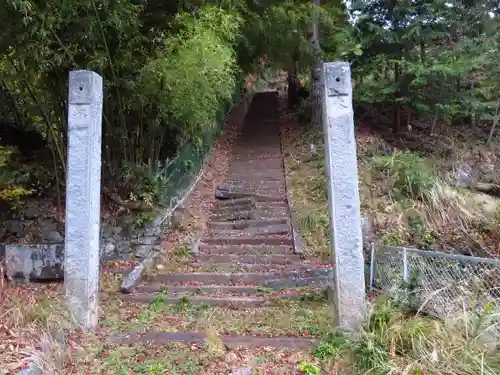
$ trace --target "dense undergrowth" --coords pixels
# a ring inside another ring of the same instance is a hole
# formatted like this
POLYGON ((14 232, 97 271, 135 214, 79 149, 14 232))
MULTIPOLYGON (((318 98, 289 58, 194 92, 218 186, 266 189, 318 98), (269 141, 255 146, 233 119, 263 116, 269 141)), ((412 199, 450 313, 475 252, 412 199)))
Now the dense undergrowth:
POLYGON ((456 321, 440 321, 426 316, 407 313, 391 299, 379 297, 373 304, 357 338, 349 340, 341 335, 331 334, 320 343, 314 353, 324 369, 324 373, 317 370, 316 374, 328 374, 335 369, 362 374, 379 375, 391 374, 422 375, 451 375, 496 374, 500 369, 500 357, 496 348, 485 345, 487 339, 484 334, 493 328, 481 318, 472 318, 466 315, 458 317, 456 321))
MULTIPOLYGON (((4 31, 0 37, 0 97, 4 105, 0 112, 0 145, 5 148, 1 154, 0 201, 16 206, 24 195, 57 196, 59 204, 63 202, 66 168, 67 140, 67 72, 76 69, 90 69, 103 76, 105 88, 103 118, 103 179, 105 204, 136 200, 146 206, 158 204, 173 190, 182 190, 182 175, 198 167, 217 134, 229 107, 243 88, 245 77, 268 67, 290 69, 300 60, 300 69, 305 70, 311 61, 306 31, 311 15, 313 5, 290 1, 269 1, 264 4, 242 1, 137 1, 130 2, 102 0, 93 0, 86 3, 56 0, 45 3, 29 0, 5 0, 0 18, 4 31), (296 29, 297 33, 277 33, 283 27, 296 29)), ((329 28, 334 28, 338 10, 325 7, 316 12, 329 28)))
MULTIPOLYGON (((495 241, 491 238, 479 237, 480 229, 496 216, 496 211, 479 212, 475 198, 478 193, 467 189, 454 187, 450 175, 456 162, 461 160, 460 153, 473 150, 473 146, 463 142, 457 152, 457 159, 444 159, 408 148, 394 148, 373 128, 361 126, 356 131, 363 216, 372 218, 375 231, 372 240, 389 244, 412 246, 427 249, 466 249, 471 236, 489 247, 489 255, 496 255, 495 241), (468 230, 467 235, 453 237, 454 228, 461 223, 468 230)), ((377 375, 393 374, 420 375, 496 374, 500 369, 500 354, 491 338, 496 335, 495 313, 487 309, 479 316, 464 312, 442 321, 418 312, 420 305, 412 308, 387 297, 378 297, 371 300, 370 308, 359 335, 354 339, 330 332, 324 332, 324 338, 313 353, 315 360, 302 365, 304 374, 355 373, 377 375)), ((289 136, 293 141, 287 149, 287 164, 290 171, 288 179, 294 205, 294 212, 300 224, 301 233, 307 243, 309 254, 330 258, 330 228, 327 205, 327 181, 325 176, 323 138, 321 129, 312 130, 308 125, 297 125, 289 136)))
POLYGON ((244 76, 236 61, 235 43, 244 23, 238 13, 208 5, 189 13, 190 4, 173 8, 169 5, 95 1, 80 4, 56 1, 48 7, 31 1, 7 1, 1 17, 6 27, 0 41, 7 49, 0 51, 0 90, 5 106, 1 114, 2 146, 10 146, 2 151, 0 187, 2 201, 15 202, 22 193, 47 193, 52 187, 63 193, 65 180, 67 135, 66 112, 67 75, 69 70, 83 67, 97 72, 103 76, 105 84, 103 123, 103 182, 108 191, 115 192, 126 200, 140 200, 147 204, 159 204, 167 186, 180 183, 167 180, 162 172, 179 152, 188 147, 191 151, 175 168, 189 168, 189 164, 196 164, 211 145, 226 112, 234 99, 235 92, 241 89, 244 76), (164 18, 157 19, 150 13, 155 5, 159 5, 164 18), (34 134, 43 137, 37 146, 32 142, 34 134), (27 160, 26 149, 34 152, 27 160))
MULTIPOLYGON (((362 214, 370 223, 372 240, 391 245, 406 245, 412 247, 456 252, 479 256, 499 256, 498 242, 500 213, 498 209, 500 201, 496 196, 477 190, 485 185, 496 183, 496 176, 483 174, 477 180, 471 173, 466 184, 461 183, 457 170, 476 155, 474 169, 479 170, 498 156, 495 146, 480 146, 475 134, 463 140, 463 131, 445 138, 429 136, 421 133, 417 135, 418 129, 394 137, 390 132, 382 133, 366 124, 360 123, 357 130, 358 162, 362 214), (418 137, 419 143, 414 142, 410 148, 405 145, 405 137, 411 140, 418 137), (425 150, 431 142, 436 146, 431 154, 425 150), (474 181, 486 181, 481 184, 474 181)), ((324 159, 323 136, 319 130, 314 131, 305 126, 295 138, 294 149, 291 153, 292 177, 295 187, 293 192, 302 203, 302 209, 297 213, 307 233, 315 232, 314 236, 307 236, 313 248, 328 248, 329 221, 325 207, 320 205, 327 200, 327 182, 324 173, 324 159)))

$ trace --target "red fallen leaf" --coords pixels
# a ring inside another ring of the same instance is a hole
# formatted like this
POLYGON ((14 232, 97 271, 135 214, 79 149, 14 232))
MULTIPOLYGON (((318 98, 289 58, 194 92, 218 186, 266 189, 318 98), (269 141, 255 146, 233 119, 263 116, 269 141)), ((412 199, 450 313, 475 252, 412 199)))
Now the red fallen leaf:
POLYGON ((25 341, 22 339, 13 339, 13 343, 16 345, 20 346, 24 346, 23 347, 27 345, 25 341))

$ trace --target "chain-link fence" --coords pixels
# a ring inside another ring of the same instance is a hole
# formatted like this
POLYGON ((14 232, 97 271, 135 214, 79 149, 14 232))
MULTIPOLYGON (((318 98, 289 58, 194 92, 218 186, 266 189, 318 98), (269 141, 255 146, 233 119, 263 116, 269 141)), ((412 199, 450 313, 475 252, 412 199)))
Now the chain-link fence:
POLYGON ((222 133, 225 118, 234 104, 240 100, 241 95, 244 85, 244 81, 240 81, 236 87, 230 100, 229 100, 222 105, 218 113, 217 124, 214 128, 204 133, 198 143, 192 143, 186 144, 174 158, 168 161, 162 172, 167 187, 164 196, 164 204, 167 210, 173 209, 189 190, 199 175, 201 169, 216 139, 222 133))
POLYGON ((373 245, 371 253, 370 276, 370 289, 384 292, 396 297, 412 308, 440 318, 456 317, 465 314, 483 315, 486 310, 488 314, 500 312, 500 260, 429 251, 400 247, 377 245, 373 245))

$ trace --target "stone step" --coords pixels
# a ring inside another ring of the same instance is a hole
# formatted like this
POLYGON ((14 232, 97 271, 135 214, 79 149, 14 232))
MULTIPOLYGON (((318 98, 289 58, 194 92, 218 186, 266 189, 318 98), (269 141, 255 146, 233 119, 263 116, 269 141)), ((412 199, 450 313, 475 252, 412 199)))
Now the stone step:
POLYGON ((277 279, 269 280, 265 282, 265 287, 274 289, 279 288, 284 289, 288 289, 302 287, 319 287, 323 288, 330 287, 330 281, 326 272, 325 274, 308 277, 298 278, 282 279, 277 279))
POLYGON ((226 222, 246 220, 257 220, 278 219, 289 218, 289 208, 285 206, 278 206, 273 209, 262 209, 242 210, 232 211, 225 213, 214 213, 211 218, 211 220, 216 221, 221 221, 226 222))
POLYGON ((225 216, 237 213, 239 212, 250 211, 256 208, 256 204, 240 204, 242 205, 232 206, 217 207, 213 212, 215 216, 225 216))
POLYGON ((240 236, 246 237, 253 236, 258 236, 278 234, 284 234, 291 233, 291 227, 287 224, 279 224, 275 225, 271 225, 258 227, 253 227, 242 229, 213 229, 209 231, 210 235, 215 236, 229 236, 227 237, 240 236))
MULTIPOLYGON (((159 297, 161 298, 165 304, 177 304, 189 300, 189 303, 195 306, 226 307, 230 307, 234 309, 260 308, 274 305, 278 302, 278 298, 273 299, 262 297, 232 296, 217 297, 207 296, 167 296, 157 293, 152 293, 150 294, 129 294, 121 295, 121 299, 136 302, 150 303, 159 297)), ((289 296, 285 295, 282 299, 290 300, 294 299, 295 295, 289 296)))
POLYGON ((289 218, 289 211, 288 207, 276 207, 276 209, 260 210, 244 210, 232 212, 225 214, 213 214, 211 219, 215 221, 222 221, 229 222, 245 220, 257 220, 278 219, 289 218))
POLYGON ((300 280, 305 279, 312 280, 324 278, 328 274, 327 269, 319 268, 314 269, 307 269, 296 271, 268 272, 221 273, 205 272, 177 273, 160 273, 155 276, 153 281, 164 283, 172 283, 176 284, 183 283, 192 283, 215 284, 229 285, 240 284, 272 285, 275 287, 282 284, 287 285, 300 284, 300 280))
POLYGON ((233 197, 238 198, 246 197, 263 196, 286 196, 286 189, 284 184, 280 187, 275 187, 263 184, 259 186, 248 186, 237 188, 230 188, 216 189, 216 197, 222 195, 231 198, 233 197))
POLYGON ((256 203, 286 203, 287 201, 286 196, 272 197, 265 196, 261 197, 250 196, 246 197, 231 199, 218 199, 216 207, 234 206, 233 202, 241 202, 242 206, 247 203, 242 203, 246 200, 250 200, 256 203))
POLYGON ((274 148, 270 150, 268 148, 266 151, 260 152, 252 152, 243 150, 232 154, 232 159, 230 160, 249 160, 247 159, 258 160, 272 158, 283 158, 283 156, 280 149, 278 148, 274 148))
POLYGON ((283 194, 275 194, 277 193, 270 194, 266 192, 258 192, 254 191, 248 192, 237 192, 224 190, 216 189, 215 194, 215 198, 220 199, 233 199, 251 197, 255 198, 256 201, 272 201, 281 200, 285 199, 283 194))
MULTIPOLYGON (((243 171, 256 172, 260 172, 264 170, 273 170, 277 171, 281 170, 283 174, 283 167, 284 169, 282 162, 281 164, 274 162, 268 162, 262 161, 259 163, 252 163, 241 161, 236 163, 234 162, 229 164, 229 171, 243 171)), ((279 172, 275 174, 278 175, 279 172)))
POLYGON ((211 217, 213 220, 221 222, 229 222, 245 220, 250 220, 254 219, 255 215, 254 214, 254 210, 234 210, 236 211, 222 212, 224 213, 217 212, 213 213, 211 217))
POLYGON ((263 188, 281 190, 285 188, 286 184, 285 180, 279 181, 268 181, 264 179, 255 180, 253 181, 249 181, 247 179, 243 180, 227 180, 222 184, 216 187, 217 189, 226 190, 239 190, 237 189, 243 190, 256 189, 258 190, 263 188))
POLYGON ((268 202, 256 201, 255 204, 255 209, 258 210, 272 209, 279 208, 287 208, 288 210, 289 206, 285 196, 285 198, 282 201, 278 202, 274 202, 272 201, 268 202))
POLYGON ((222 222, 215 221, 211 221, 206 224, 209 229, 224 230, 238 229, 257 228, 270 226, 272 225, 287 224, 288 220, 285 218, 278 219, 258 220, 246 220, 235 222, 228 222, 220 221, 222 222))
POLYGON ((227 206, 215 207, 212 212, 213 215, 224 215, 232 213, 240 212, 245 211, 270 211, 274 210, 282 212, 289 207, 285 199, 281 201, 267 201, 269 202, 256 201, 253 206, 241 205, 237 206, 233 206, 229 205, 227 206))
POLYGON ((246 174, 242 172, 233 171, 227 175, 226 180, 231 181, 246 181, 250 183, 263 181, 272 182, 285 182, 285 176, 283 173, 279 174, 271 174, 264 172, 255 173, 251 174, 246 174))
POLYGON ((243 198, 228 200, 222 200, 217 202, 216 207, 217 209, 224 208, 232 207, 249 206, 255 206, 255 201, 254 199, 250 197, 245 197, 247 198, 243 198))
POLYGON ((239 262, 245 264, 254 264, 261 265, 266 264, 287 265, 300 262, 302 259, 301 255, 291 253, 278 255, 245 255, 237 254, 239 255, 231 254, 201 254, 196 256, 196 261, 200 263, 234 263, 239 262))
POLYGON ((228 173, 228 176, 239 176, 245 179, 245 177, 262 176, 267 176, 271 177, 274 176, 278 176, 284 178, 284 168, 252 168, 246 167, 238 168, 232 168, 230 165, 228 173))
POLYGON ((199 255, 208 255, 213 254, 217 255, 221 254, 230 255, 236 255, 240 256, 247 255, 255 255, 259 256, 270 255, 270 254, 275 255, 281 254, 285 255, 289 254, 293 254, 292 247, 287 245, 281 246, 242 245, 233 246, 221 245, 211 245, 201 244, 199 247, 199 255))
POLYGON ((245 160, 267 160, 278 159, 282 161, 283 160, 283 156, 280 151, 278 151, 274 154, 268 153, 269 154, 264 154, 258 153, 260 154, 249 155, 233 154, 231 161, 232 160, 236 161, 245 160))
POLYGON ((231 158, 230 163, 230 165, 239 164, 237 163, 252 164, 260 164, 264 163, 269 165, 273 164, 282 165, 283 163, 283 158, 280 154, 280 156, 272 157, 241 157, 231 158))
MULTIPOLYGON (((197 344, 202 345, 206 339, 205 333, 191 332, 149 332, 145 333, 135 332, 122 332, 111 335, 110 339, 113 344, 123 345, 142 344, 147 344, 153 346, 163 346, 175 342, 187 344, 197 344)), ((221 335, 220 338, 223 344, 230 349, 234 349, 242 347, 250 348, 263 347, 261 348, 269 347, 281 349, 284 348, 292 350, 308 350, 313 348, 317 343, 316 339, 290 336, 274 337, 234 335, 221 335)))
POLYGON ((287 264, 281 264, 273 263, 275 264, 265 263, 258 264, 252 263, 245 263, 238 261, 234 262, 224 263, 214 263, 210 262, 206 263, 200 262, 192 262, 184 267, 180 266, 175 269, 176 272, 200 272, 204 273, 208 272, 225 273, 261 272, 265 272, 269 273, 273 272, 296 271, 306 270, 308 266, 301 261, 287 264))
POLYGON ((168 295, 205 295, 209 294, 230 295, 242 295, 257 294, 266 295, 285 290, 288 292, 292 293, 300 294, 300 292, 308 292, 312 290, 309 288, 303 288, 303 290, 283 288, 271 288, 258 286, 240 285, 185 285, 181 284, 175 285, 167 285, 159 283, 150 283, 141 285, 136 288, 136 293, 162 293, 168 295))
POLYGON ((264 179, 255 179, 251 180, 247 179, 241 180, 226 180, 225 184, 234 188, 253 188, 251 189, 262 187, 278 189, 283 189, 287 186, 284 177, 281 181, 275 180, 271 181, 264 179))
POLYGON ((282 155, 281 150, 279 137, 270 136, 271 139, 267 141, 255 137, 251 134, 242 134, 240 139, 236 139, 234 144, 233 144, 231 157, 240 156, 246 156, 248 155, 261 156, 273 154, 276 155, 282 155))
POLYGON ((290 215, 289 208, 287 207, 281 206, 283 207, 271 207, 268 209, 258 209, 252 210, 252 219, 257 220, 261 219, 274 218, 288 218, 290 215))
POLYGON ((230 236, 218 237, 205 236, 201 238, 200 243, 208 245, 266 245, 270 246, 277 245, 293 245, 293 240, 289 237, 250 237, 252 236, 244 237, 228 237, 230 236))

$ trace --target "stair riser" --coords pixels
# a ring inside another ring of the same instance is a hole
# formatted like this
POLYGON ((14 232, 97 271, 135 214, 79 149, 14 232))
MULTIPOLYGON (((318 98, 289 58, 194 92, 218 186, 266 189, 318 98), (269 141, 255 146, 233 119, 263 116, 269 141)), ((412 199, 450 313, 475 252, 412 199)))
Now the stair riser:
POLYGON ((206 245, 202 244, 199 248, 200 254, 208 255, 213 254, 218 255, 222 254, 229 255, 242 256, 246 255, 265 256, 266 254, 275 255, 281 254, 286 255, 292 254, 292 250, 291 246, 228 246, 206 245))
MULTIPOLYGON (((215 297, 185 296, 162 296, 163 302, 167 305, 174 305, 187 300, 193 306, 226 307, 230 307, 233 309, 247 309, 267 307, 279 304, 279 300, 286 301, 295 301, 300 300, 301 295, 286 295, 284 296, 276 297, 272 299, 264 298, 240 297, 221 297, 213 298, 215 297)), ((160 294, 138 295, 126 295, 122 296, 123 300, 146 303, 151 303, 160 294)))
POLYGON ((188 283, 192 282, 208 284, 233 285, 238 284, 247 284, 276 285, 287 282, 291 284, 300 282, 300 279, 306 279, 326 277, 325 270, 310 270, 301 272, 284 272, 262 273, 200 273, 166 274, 160 274, 155 276, 154 281, 162 283, 188 283))
MULTIPOLYGON (((128 345, 140 343, 157 346, 164 346, 174 342, 189 344, 197 344, 201 345, 205 343, 206 338, 205 334, 196 332, 150 332, 145 334, 130 332, 116 334, 111 339, 113 344, 128 345)), ((230 335, 222 335, 220 338, 223 344, 230 349, 234 349, 242 347, 250 348, 257 347, 271 347, 280 349, 303 350, 308 350, 316 346, 317 340, 298 337, 258 337, 230 335)))
POLYGON ((294 255, 292 254, 288 256, 272 256, 240 255, 236 256, 226 255, 200 255, 196 256, 196 261, 199 263, 203 263, 205 264, 210 263, 214 264, 235 263, 237 262, 242 264, 257 265, 288 265, 300 262, 302 258, 298 255, 294 255))
POLYGON ((262 237, 261 238, 255 237, 205 237, 201 239, 201 243, 208 245, 265 245, 269 246, 278 245, 285 245, 292 246, 294 241, 290 238, 284 238, 262 237))
POLYGON ((210 222, 206 224, 209 229, 222 230, 235 230, 239 229, 240 230, 250 228, 257 228, 264 227, 272 225, 287 224, 288 220, 286 219, 276 219, 274 220, 266 220, 268 221, 260 220, 249 220, 242 222, 233 223, 229 222, 210 222))

